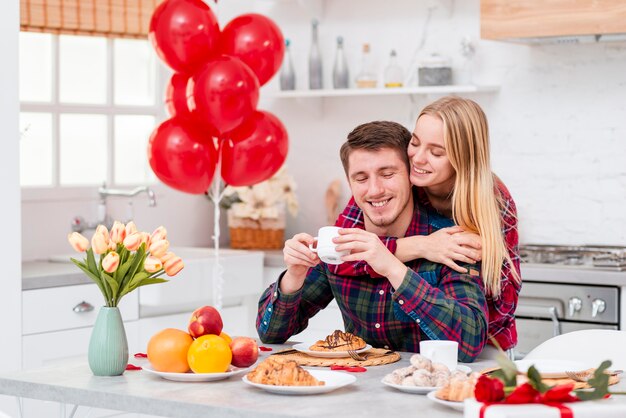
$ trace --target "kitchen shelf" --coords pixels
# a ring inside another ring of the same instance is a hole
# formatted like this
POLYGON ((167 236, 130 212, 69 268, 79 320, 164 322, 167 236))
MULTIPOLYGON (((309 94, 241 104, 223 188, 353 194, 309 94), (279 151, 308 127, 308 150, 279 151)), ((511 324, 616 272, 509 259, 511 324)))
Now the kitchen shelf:
POLYGON ((428 95, 433 94, 440 95, 460 93, 470 93, 493 92, 499 90, 499 86, 493 85, 484 85, 480 86, 472 85, 451 85, 447 86, 430 86, 399 88, 366 88, 309 90, 300 90, 286 91, 268 92, 266 97, 273 98, 315 98, 338 97, 365 96, 415 95, 428 95))

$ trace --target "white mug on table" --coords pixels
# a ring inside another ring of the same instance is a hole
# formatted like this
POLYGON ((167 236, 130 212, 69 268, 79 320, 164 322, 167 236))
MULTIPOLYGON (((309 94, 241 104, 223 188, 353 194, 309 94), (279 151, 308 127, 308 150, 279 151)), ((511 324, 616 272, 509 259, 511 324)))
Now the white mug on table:
POLYGON ((425 340, 420 342, 420 354, 434 362, 441 363, 448 367, 450 371, 455 370, 457 366, 458 342, 447 340, 425 340))
POLYGON ((341 257, 349 254, 349 251, 338 252, 335 248, 336 246, 332 240, 339 235, 339 227, 330 226, 326 226, 319 229, 317 238, 315 237, 317 244, 314 249, 313 245, 309 245, 309 250, 316 252, 321 260, 326 263, 335 265, 343 263, 341 257))

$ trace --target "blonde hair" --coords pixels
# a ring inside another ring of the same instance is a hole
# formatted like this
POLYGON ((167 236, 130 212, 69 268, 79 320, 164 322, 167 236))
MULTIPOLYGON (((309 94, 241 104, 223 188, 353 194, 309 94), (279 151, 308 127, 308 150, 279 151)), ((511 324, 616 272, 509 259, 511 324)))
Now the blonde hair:
POLYGON ((449 160, 456 173, 454 188, 452 194, 452 216, 456 224, 471 232, 477 233, 481 237, 482 249, 482 276, 487 294, 496 297, 500 295, 503 264, 506 262, 513 273, 514 278, 518 283, 521 279, 511 260, 503 233, 501 211, 506 209, 500 193, 496 187, 497 177, 491 172, 488 126, 486 116, 478 104, 468 99, 449 96, 440 99, 425 107, 418 118, 425 114, 440 118, 443 122, 444 136, 444 146, 449 160))

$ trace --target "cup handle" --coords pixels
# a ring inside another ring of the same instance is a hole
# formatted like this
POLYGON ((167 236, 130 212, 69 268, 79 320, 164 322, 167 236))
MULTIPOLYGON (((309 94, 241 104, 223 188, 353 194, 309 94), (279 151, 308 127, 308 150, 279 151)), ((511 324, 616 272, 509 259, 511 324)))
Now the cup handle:
MULTIPOLYGON (((315 253, 317 253, 317 248, 315 248, 314 249, 313 244, 309 244, 308 246, 311 251, 315 253)), ((316 243, 318 241, 318 237, 316 237, 314 239, 316 243)))

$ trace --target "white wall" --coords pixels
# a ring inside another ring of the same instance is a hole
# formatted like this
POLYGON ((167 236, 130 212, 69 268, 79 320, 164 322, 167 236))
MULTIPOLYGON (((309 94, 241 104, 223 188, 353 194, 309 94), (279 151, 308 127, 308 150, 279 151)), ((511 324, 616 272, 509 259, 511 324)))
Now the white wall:
POLYGON ((2 151, 0 155, 0 192, 2 196, 2 238, 0 242, 0 254, 2 254, 2 274, 0 280, 0 294, 2 298, 0 305, 0 335, 2 335, 2 346, 0 360, 0 370, 18 369, 21 362, 21 267, 20 260, 21 254, 20 219, 19 156, 19 139, 18 116, 19 108, 17 82, 18 68, 18 34, 19 26, 18 13, 19 1, 13 0, 2 5, 0 16, 0 54, 2 61, 0 68, 0 126, 2 130, 2 151))
MULTIPOLYGON (((494 170, 508 185, 518 205, 522 242, 569 244, 594 243, 626 245, 626 94, 626 43, 533 46, 479 40, 479 0, 432 0, 424 1, 332 0, 281 1, 275 0, 230 0, 208 3, 217 10, 222 27, 235 15, 250 12, 262 12, 273 18, 291 40, 299 87, 306 87, 306 60, 310 37, 309 21, 317 4, 321 6, 320 42, 323 50, 326 81, 329 86, 336 35, 343 35, 351 72, 355 75, 359 66, 361 42, 370 42, 380 70, 384 67, 390 48, 396 48, 401 66, 415 70, 415 63, 433 50, 452 56, 455 70, 461 66, 460 39, 467 34, 478 44, 473 79, 479 83, 500 85, 500 92, 468 95, 483 106, 490 120, 494 170)), ((337 153, 348 132, 358 124, 375 119, 393 119, 412 129, 418 110, 437 97, 419 96, 278 100, 268 99, 268 91, 277 90, 277 76, 262 90, 260 108, 273 112, 285 123, 290 135, 289 171, 296 177, 302 209, 297 219, 288 219, 288 235, 303 230, 312 232, 325 222, 324 191, 332 179, 344 177, 337 153)), ((167 225, 175 245, 209 245, 211 237, 212 207, 203 197, 186 195, 161 187, 156 208, 146 208, 144 196, 137 198, 135 206, 139 226, 148 230, 161 223, 167 225)), ((31 259, 69 251, 65 238, 72 215, 82 215, 89 219, 95 219, 96 197, 91 201, 56 202, 52 203, 28 202, 23 205, 24 259, 31 259)), ((120 201, 117 211, 123 215, 123 205, 120 201)))

